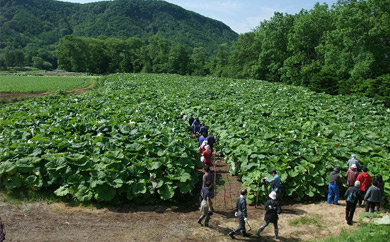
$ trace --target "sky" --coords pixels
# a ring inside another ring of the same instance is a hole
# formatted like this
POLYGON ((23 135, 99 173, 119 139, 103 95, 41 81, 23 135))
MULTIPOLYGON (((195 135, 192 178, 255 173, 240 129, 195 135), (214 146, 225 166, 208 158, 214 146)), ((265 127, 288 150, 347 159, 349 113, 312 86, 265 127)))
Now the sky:
MULTIPOLYGON (((195 12, 207 17, 221 21, 230 27, 234 31, 240 34, 252 31, 256 27, 258 26, 261 21, 268 20, 274 15, 274 12, 279 12, 293 14, 297 13, 302 9, 309 10, 313 8, 316 2, 326 3, 330 6, 338 1, 336 0, 164 0, 166 1, 182 7, 187 10, 195 12)), ((100 0, 62 0, 60 1, 81 3, 96 2, 100 0)))

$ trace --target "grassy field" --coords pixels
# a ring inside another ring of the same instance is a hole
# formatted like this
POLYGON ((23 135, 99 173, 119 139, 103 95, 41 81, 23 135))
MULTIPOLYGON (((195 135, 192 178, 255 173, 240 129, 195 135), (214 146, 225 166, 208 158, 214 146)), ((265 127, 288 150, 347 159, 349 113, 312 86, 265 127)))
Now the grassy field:
POLYGON ((69 90, 79 88, 84 88, 88 86, 95 80, 91 77, 81 76, 76 77, 54 76, 23 76, 9 75, 5 75, 0 77, 0 92, 28 93, 47 92, 51 92, 63 90, 69 90))

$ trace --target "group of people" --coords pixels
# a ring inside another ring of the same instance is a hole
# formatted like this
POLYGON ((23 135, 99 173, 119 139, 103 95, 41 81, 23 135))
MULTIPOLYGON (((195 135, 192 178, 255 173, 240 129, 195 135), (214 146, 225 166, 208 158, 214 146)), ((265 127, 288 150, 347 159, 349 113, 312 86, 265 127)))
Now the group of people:
MULTIPOLYGON (((357 159, 355 154, 353 154, 347 163, 348 167, 349 167, 345 177, 347 181, 346 184, 348 188, 343 196, 346 200, 346 220, 348 225, 352 225, 353 216, 357 205, 364 207, 366 212, 370 212, 379 211, 380 207, 380 203, 384 201, 384 183, 381 175, 379 173, 374 181, 368 173, 367 167, 363 167, 357 159), (359 174, 360 169, 362 172, 359 174)), ((327 203, 332 203, 333 198, 333 204, 338 204, 339 194, 339 187, 341 184, 341 179, 339 173, 340 169, 336 166, 330 174, 329 181, 327 203)))
MULTIPOLYGON (((200 122, 199 118, 190 116, 188 119, 188 123, 191 128, 191 131, 194 136, 198 138, 198 145, 204 167, 204 174, 202 178, 202 187, 200 197, 200 207, 201 215, 197 222, 203 226, 202 222, 204 218, 204 226, 208 227, 210 219, 214 211, 211 198, 212 196, 213 180, 214 176, 210 168, 213 166, 212 159, 214 150, 214 146, 216 142, 215 137, 210 133, 208 128, 205 124, 200 122)), ((275 238, 278 238, 278 216, 281 212, 281 206, 277 199, 277 195, 280 191, 281 181, 275 169, 270 172, 273 178, 264 177, 262 182, 271 184, 272 190, 269 195, 269 199, 264 205, 266 212, 264 219, 266 223, 262 224, 256 234, 258 236, 270 223, 274 223, 275 238)), ((236 233, 242 232, 243 236, 248 236, 245 224, 248 223, 247 207, 246 196, 248 190, 244 189, 240 191, 240 195, 237 200, 235 210, 235 216, 238 217, 239 223, 238 227, 231 231, 228 235, 233 238, 236 233)), ((182 120, 187 120, 187 116, 181 112, 180 116, 182 120)))
MULTIPOLYGON (((261 225, 256 234, 257 237, 260 237, 261 232, 270 224, 268 223, 273 223, 274 227, 275 238, 277 239, 279 231, 278 226, 278 222, 279 216, 278 216, 281 212, 281 205, 277 199, 277 195, 280 191, 281 182, 276 170, 273 170, 269 173, 274 177, 271 179, 264 176, 263 181, 272 185, 272 191, 268 196, 270 199, 265 202, 264 207, 266 212, 264 218, 265 223, 261 225)), ((248 223, 247 207, 246 196, 248 190, 244 189, 240 191, 240 195, 237 200, 235 210, 235 216, 238 217, 239 223, 238 227, 232 230, 228 235, 233 239, 236 238, 233 236, 241 231, 243 236, 245 237, 249 236, 246 230, 245 224, 248 223)))
MULTIPOLYGON (((365 207, 366 212, 380 211, 380 203, 384 201, 384 183, 381 175, 379 173, 374 181, 368 173, 367 167, 363 167, 353 154, 347 163, 349 169, 345 174, 347 189, 344 195, 346 202, 346 220, 348 225, 352 225, 353 216, 357 205, 365 207)), ((202 220, 205 219, 204 226, 209 226, 210 217, 214 212, 211 199, 211 193, 213 185, 213 173, 211 172, 213 151, 214 151, 215 138, 209 131, 208 127, 197 118, 190 116, 188 122, 192 132, 199 141, 198 145, 204 167, 204 173, 202 181, 202 187, 200 199, 200 204, 201 215, 197 222, 202 225, 202 220)), ((265 223, 261 225, 256 234, 258 237, 269 223, 274 223, 275 238, 278 238, 278 216, 281 212, 281 207, 279 202, 277 196, 281 189, 281 181, 275 169, 270 172, 273 178, 264 177, 262 182, 271 184, 272 190, 268 196, 270 198, 264 205, 266 211, 264 219, 265 223)), ((228 234, 232 238, 241 231, 243 236, 248 236, 245 225, 248 221, 246 196, 248 191, 244 189, 240 191, 240 195, 237 200, 235 210, 235 216, 238 217, 239 225, 228 234)), ((337 204, 340 196, 341 177, 339 176, 340 169, 336 166, 330 174, 328 190, 327 203, 337 204)), ((181 113, 181 118, 187 121, 187 116, 181 113)))

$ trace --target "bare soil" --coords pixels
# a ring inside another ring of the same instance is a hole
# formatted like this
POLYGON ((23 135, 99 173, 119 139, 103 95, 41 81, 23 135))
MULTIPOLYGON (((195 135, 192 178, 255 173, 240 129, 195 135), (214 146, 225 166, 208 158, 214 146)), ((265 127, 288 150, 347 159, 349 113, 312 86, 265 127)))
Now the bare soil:
MULTIPOLYGON (((10 103, 16 102, 27 99, 36 98, 49 95, 53 95, 53 93, 51 92, 36 92, 26 93, 6 92, 0 92, 0 100, 6 99, 5 100, 10 103)), ((81 94, 89 91, 94 85, 92 82, 88 87, 83 88, 79 88, 65 91, 64 95, 65 94, 81 94)))
MULTIPOLYGON (((75 207, 62 203, 28 202, 18 205, 6 203, 0 198, 0 215, 5 223, 6 233, 6 241, 16 241, 20 242, 27 241, 56 241, 60 242, 71 241, 91 241, 95 242, 102 241, 225 241, 232 241, 226 234, 239 224, 233 213, 235 202, 241 188, 241 184, 236 178, 229 175, 228 167, 217 154, 216 160, 217 182, 216 194, 213 200, 215 213, 211 218, 209 228, 200 226, 196 221, 200 215, 196 205, 186 209, 161 206, 147 206, 127 205, 119 207, 102 209, 81 207, 75 207)), ((308 204, 298 204, 282 206, 283 211, 279 220, 280 237, 278 241, 292 241, 311 240, 339 234, 342 229, 350 230, 357 228, 359 215, 363 212, 364 208, 357 208, 353 226, 348 226, 345 221, 345 205, 328 205, 324 202, 308 204), (321 225, 304 225, 292 226, 289 222, 298 216, 318 214, 321 225)), ((261 240, 253 236, 263 222, 265 211, 263 206, 248 206, 248 213, 251 236, 243 238, 240 234, 235 237, 240 241, 274 241, 272 223, 263 231, 261 240)))

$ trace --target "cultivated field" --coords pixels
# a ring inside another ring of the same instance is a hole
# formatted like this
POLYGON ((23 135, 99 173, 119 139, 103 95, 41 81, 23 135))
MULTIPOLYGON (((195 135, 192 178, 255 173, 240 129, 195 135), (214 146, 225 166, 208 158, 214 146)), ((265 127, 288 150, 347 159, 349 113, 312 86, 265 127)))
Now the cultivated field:
POLYGON ((63 76, 29 76, 7 75, 0 75, 0 93, 30 93, 47 92, 64 91, 72 89, 89 87, 88 86, 95 80, 91 77, 83 76, 74 77, 74 76, 69 77, 63 76))
MULTIPOLYGON (((50 194, 66 201, 108 207, 110 211, 106 211, 101 215, 82 215, 77 219, 86 223, 85 230, 77 235, 60 237, 53 227, 40 224, 30 230, 39 234, 43 232, 61 241, 105 241, 94 225, 87 222, 95 219, 100 228, 117 221, 117 229, 107 233, 122 241, 137 240, 144 241, 176 241, 213 239, 222 241, 226 240, 226 233, 235 226, 236 221, 232 214, 234 201, 241 187, 249 188, 248 202, 254 202, 258 183, 273 167, 277 170, 287 190, 280 198, 289 203, 307 201, 324 201, 327 191, 328 176, 335 166, 341 167, 341 175, 347 171, 346 162, 353 152, 374 177, 382 173, 386 186, 385 194, 389 198, 390 166, 390 110, 372 99, 350 96, 333 96, 311 92, 304 88, 252 80, 242 80, 192 77, 171 75, 143 75, 123 74, 106 76, 101 87, 82 95, 58 95, 42 97, 11 104, 3 104, 0 109, 0 169, 1 189, 8 193, 19 191, 50 194), (179 118, 180 111, 198 118, 205 122, 217 139, 221 167, 217 167, 216 212, 212 229, 201 230, 196 223, 200 176, 198 171, 201 167, 196 141, 189 134, 188 124, 179 118), (129 227, 134 226, 136 233, 128 232, 129 227), (172 233, 158 232, 159 227, 172 233), (146 240, 139 233, 147 232, 146 240), (172 209, 179 204, 178 210, 172 209)), ((346 226, 342 207, 320 203, 316 205, 287 205, 285 220, 281 223, 285 228, 284 240, 290 241, 313 239, 336 234, 346 226), (323 227, 294 229, 287 231, 289 220, 305 214, 318 216, 323 227), (332 227, 332 221, 337 221, 337 227, 332 227)), ((20 211, 16 206, 0 204, 8 210, 5 217, 12 223, 11 229, 19 234, 25 233, 19 220, 12 220, 12 216, 27 217, 39 220, 40 213, 20 211)), ((74 222, 72 214, 62 223, 58 219, 69 212, 68 208, 57 212, 46 206, 43 221, 63 226, 74 222)), ((258 226, 262 221, 261 207, 253 211, 252 223, 258 226)), ((268 199, 263 185, 260 189, 260 202, 268 199)), ((34 241, 33 237, 15 236, 16 241, 34 241)), ((78 223, 70 229, 75 232, 83 223, 78 223)), ((30 211, 35 205, 27 204, 25 208, 30 211)), ((341 194, 346 190, 342 185, 341 194)))

